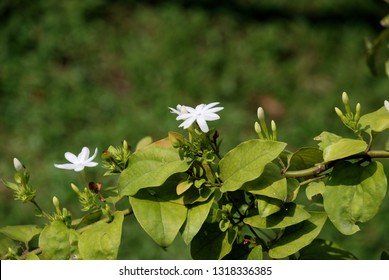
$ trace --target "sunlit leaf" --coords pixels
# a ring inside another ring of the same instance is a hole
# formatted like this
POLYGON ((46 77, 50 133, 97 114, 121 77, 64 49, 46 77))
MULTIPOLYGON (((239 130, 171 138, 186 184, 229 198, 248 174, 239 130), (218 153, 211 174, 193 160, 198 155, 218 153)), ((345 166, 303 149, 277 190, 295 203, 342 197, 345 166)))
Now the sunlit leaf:
POLYGON ((0 233, 2 233, 14 240, 23 241, 21 242, 27 243, 35 236, 39 234, 40 233, 42 229, 37 227, 36 225, 17 225, 15 226, 8 226, 0 228, 0 233))
POLYGON ((223 182, 221 189, 222 192, 238 190, 245 183, 253 180, 259 177, 263 173, 265 166, 279 156, 286 146, 285 143, 273 141, 254 139, 256 140, 250 140, 242 143, 227 153, 220 162, 220 177, 223 182))
POLYGON ((325 131, 322 132, 322 133, 314 138, 315 139, 313 140, 320 141, 318 145, 322 151, 327 147, 337 142, 342 139, 342 137, 337 135, 336 134, 325 131))
POLYGON ((321 230, 325 222, 327 217, 326 213, 322 212, 310 212, 311 218, 300 223, 286 228, 281 238, 272 244, 269 251, 269 257, 279 259, 287 257, 297 252, 303 248, 308 245, 317 237, 321 230))
POLYGON ((141 226, 154 241, 161 247, 168 247, 174 240, 176 236, 187 217, 187 207, 183 204, 163 199, 162 197, 158 196, 146 189, 139 191, 137 195, 128 197, 136 218, 141 226))
POLYGON ((207 218, 209 212, 214 200, 214 196, 206 202, 201 203, 197 203, 189 207, 187 213, 187 217, 183 226, 181 230, 181 235, 185 243, 188 244, 192 241, 193 238, 198 232, 207 218))
POLYGON ((79 234, 75 230, 67 228, 67 227, 63 222, 59 221, 54 221, 45 227, 42 231, 39 238, 39 246, 42 250, 41 259, 58 260, 64 260, 73 259, 73 255, 78 254, 78 249, 77 245, 79 234))
POLYGON ((321 149, 315 148, 306 147, 298 150, 290 157, 288 170, 300 170, 308 168, 315 166, 315 164, 323 162, 323 153, 321 149))
POLYGON ((269 197, 265 196, 257 196, 256 201, 256 205, 258 210, 259 216, 264 217, 266 217, 281 210, 283 202, 283 201, 269 197))
POLYGON ((363 115, 360 119, 359 123, 360 127, 368 133, 370 134, 374 132, 378 133, 383 131, 389 129, 389 113, 384 106, 378 110, 374 112, 363 115))
POLYGON ((286 199, 287 195, 287 181, 285 177, 281 175, 281 170, 277 165, 273 163, 268 163, 265 167, 263 172, 260 177, 252 181, 246 183, 242 186, 242 190, 244 190, 253 194, 266 196, 282 200, 286 199))
POLYGON ((127 195, 135 195, 139 190, 144 188, 160 186, 172 175, 176 173, 184 172, 189 168, 189 164, 185 161, 181 159, 177 150, 171 146, 170 140, 166 138, 140 149, 131 155, 128 166, 120 175, 118 183, 118 188, 120 196, 127 195))
POLYGON ((349 156, 355 155, 365 151, 367 149, 368 145, 364 140, 348 139, 344 138, 328 146, 324 149, 323 154, 324 161, 328 162, 333 161, 339 159, 345 158, 349 156))
POLYGON ((344 162, 340 162, 335 165, 330 179, 327 183, 326 188, 323 194, 324 200, 324 207, 332 223, 336 226, 338 230, 344 234, 352 234, 359 231, 359 226, 355 223, 362 222, 366 222, 375 216, 385 196, 387 188, 387 180, 381 162, 372 162, 367 165, 362 166, 357 163, 344 162))
POLYGON ((247 260, 261 260, 263 259, 262 246, 260 245, 258 245, 254 247, 249 254, 247 258, 247 260))
POLYGON ((318 182, 312 182, 307 186, 305 191, 306 193, 307 198, 310 200, 316 195, 322 194, 320 195, 322 195, 325 190, 325 183, 322 181, 318 182))
POLYGON ((79 238, 79 249, 80 255, 82 259, 92 260, 112 260, 116 259, 121 240, 122 226, 124 217, 123 212, 117 210, 114 214, 114 219, 109 223, 104 221, 100 221, 94 224, 84 232, 83 232, 79 238))

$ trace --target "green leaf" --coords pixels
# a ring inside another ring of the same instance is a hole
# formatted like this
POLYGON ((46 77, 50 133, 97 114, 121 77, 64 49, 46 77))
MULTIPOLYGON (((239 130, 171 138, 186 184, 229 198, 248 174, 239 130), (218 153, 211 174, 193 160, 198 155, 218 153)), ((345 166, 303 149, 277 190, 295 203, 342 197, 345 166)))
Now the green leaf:
POLYGON ((335 243, 331 241, 327 241, 322 239, 315 239, 313 242, 299 251, 299 260, 356 260, 357 258, 351 253, 345 250, 340 247, 335 243))
POLYGON ((161 197, 157 194, 147 189, 139 191, 135 196, 129 196, 130 203, 133 209, 136 218, 141 226, 154 241, 160 246, 166 248, 173 242, 176 236, 187 217, 187 207, 183 204, 168 200, 161 197))
POLYGON ((258 245, 254 247, 249 254, 247 258, 247 260, 263 260, 262 246, 260 245, 258 245))
POLYGON ((323 153, 321 149, 315 148, 305 147, 307 148, 302 148, 298 150, 290 157, 288 170, 300 170, 309 168, 315 166, 315 164, 323 162, 323 153))
POLYGON ((272 244, 269 251, 269 257, 279 259, 287 257, 297 252, 303 248, 308 245, 317 237, 321 230, 325 222, 327 217, 326 213, 322 212, 310 212, 311 218, 300 223, 286 228, 282 237, 272 244))
POLYGON ((119 196, 136 194, 139 190, 144 188, 160 186, 172 175, 176 173, 184 172, 189 168, 189 164, 184 160, 181 159, 177 150, 171 146, 170 139, 166 138, 140 149, 131 155, 128 166, 121 174, 118 183, 119 196))
POLYGON ((363 115, 360 119, 359 124, 361 129, 365 131, 371 135, 373 131, 374 132, 378 133, 383 131, 389 129, 389 113, 384 106, 378 110, 374 112, 363 115))
POLYGON ((380 162, 372 162, 365 166, 362 166, 357 163, 344 162, 340 162, 335 165, 331 176, 326 186, 325 192, 323 193, 325 210, 328 214, 330 220, 341 233, 349 235, 359 231, 358 222, 366 222, 375 216, 385 196, 387 188, 387 181, 383 167, 380 162))
POLYGON ((220 177, 223 182, 223 186, 219 189, 223 192, 239 190, 243 184, 249 181, 251 181, 261 176, 267 164, 277 158, 287 145, 281 142, 254 139, 242 143, 227 153, 219 163, 220 169, 220 177))
POLYGON ((248 217, 244 219, 244 223, 257 228, 266 228, 270 229, 277 228, 284 228, 301 222, 310 218, 311 216, 301 205, 297 205, 293 203, 285 204, 283 209, 274 214, 270 215, 266 217, 261 217, 261 215, 251 216, 253 217, 248 217))
POLYGON ((1 260, 5 259, 6 255, 9 253, 9 249, 16 251, 18 250, 17 242, 13 240, 7 236, 3 234, 0 234, 0 256, 1 260))
POLYGON ((218 223, 204 223, 198 234, 194 238, 191 243, 191 255, 193 259, 200 260, 211 259, 217 260, 221 259, 229 253, 232 249, 233 244, 236 238, 239 230, 235 227, 230 228, 224 232, 220 231, 218 223))
POLYGON ((285 202, 293 202, 297 197, 299 192, 300 186, 300 182, 296 179, 292 178, 288 178, 287 181, 287 198, 286 196, 285 202))
POLYGON ((0 233, 2 233, 14 240, 21 241, 25 243, 28 243, 32 238, 40 233, 42 229, 37 227, 36 225, 19 225, 15 226, 8 226, 0 228, 0 233))
POLYGON ((274 163, 270 163, 266 165, 262 174, 260 177, 252 181, 243 184, 242 189, 253 194, 266 196, 278 199, 283 201, 287 196, 287 182, 285 176, 282 176, 280 168, 274 163))
POLYGON ((41 259, 56 260, 64 260, 73 259, 74 255, 78 254, 77 242, 79 237, 79 235, 75 230, 67 228, 63 222, 59 221, 54 221, 45 227, 42 231, 39 238, 39 246, 42 250, 41 259))
POLYGON ((188 208, 186 221, 185 222, 181 229, 181 235, 185 243, 189 245, 193 238, 198 232, 207 218, 212 205, 214 200, 214 195, 208 201, 201 203, 197 203, 188 208))
POLYGON ((80 255, 82 259, 91 260, 114 260, 116 259, 121 240, 122 227, 124 216, 123 211, 116 211, 114 214, 114 219, 109 223, 104 221, 100 221, 94 224, 84 232, 83 232, 79 238, 79 249, 80 255))
POLYGON ((96 222, 99 221, 102 215, 102 210, 97 210, 97 211, 89 213, 84 216, 80 222, 76 227, 76 229, 96 222))
POLYGON ((266 217, 281 210, 282 205, 283 201, 269 197, 265 196, 257 196, 256 201, 256 205, 258 210, 259 216, 264 217, 266 217))
POLYGON ((306 195, 309 200, 313 200, 311 199, 316 195, 323 194, 325 190, 325 185, 323 181, 319 181, 321 182, 313 182, 309 183, 309 184, 306 188, 306 195))
POLYGON ((335 143, 332 144, 326 147, 323 152, 323 157, 325 162, 328 162, 333 161, 339 159, 345 158, 349 156, 355 155, 365 151, 367 149, 368 145, 365 141, 352 139, 343 138, 335 143))
POLYGON ((342 137, 337 135, 336 134, 325 131, 322 132, 322 133, 314 138, 314 140, 319 141, 321 142, 318 144, 320 149, 321 149, 323 152, 325 148, 337 142, 342 139, 342 137))

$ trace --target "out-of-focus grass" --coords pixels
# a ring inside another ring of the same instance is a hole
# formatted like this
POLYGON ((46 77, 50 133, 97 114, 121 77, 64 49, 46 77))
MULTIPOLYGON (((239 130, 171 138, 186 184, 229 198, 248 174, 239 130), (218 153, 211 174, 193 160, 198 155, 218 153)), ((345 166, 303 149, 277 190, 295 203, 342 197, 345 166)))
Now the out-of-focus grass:
MULTIPOLYGON (((53 163, 64 162, 63 153, 67 151, 78 153, 84 145, 102 150, 125 139, 134 146, 143 136, 150 135, 155 139, 164 138, 169 130, 178 130, 174 116, 169 113, 168 107, 183 104, 193 105, 218 101, 226 108, 221 113, 221 120, 214 123, 220 131, 225 151, 242 141, 255 137, 253 126, 258 106, 263 106, 269 119, 276 119, 280 141, 288 141, 292 150, 298 147, 317 145, 312 139, 324 129, 340 133, 344 131, 332 108, 341 105, 341 92, 347 91, 353 104, 361 101, 363 113, 375 110, 388 98, 388 78, 371 76, 364 60, 364 38, 377 35, 377 24, 383 12, 375 2, 324 0, 309 4, 305 1, 280 1, 275 4, 267 4, 249 1, 244 5, 232 0, 219 7, 204 1, 183 6, 180 1, 151 1, 143 5, 128 4, 122 1, 89 0, 85 1, 68 0, 63 2, 39 1, 26 5, 19 1, 2 1, 0 6, 0 111, 0 178, 11 179, 13 173, 12 158, 16 156, 31 170, 31 184, 38 188, 38 201, 49 210, 52 195, 57 195, 63 205, 78 213, 78 209, 71 203, 76 199, 70 188, 70 183, 83 184, 77 174, 53 168, 53 163)), ((389 249, 389 240, 386 236, 389 205, 388 199, 377 218, 362 227, 362 232, 346 238, 331 230, 323 234, 334 241, 342 240, 349 250, 356 251, 359 258, 376 258, 380 249, 389 249)), ((134 259, 189 258, 188 248, 179 240, 165 252, 156 246, 132 219, 125 222, 123 241, 128 239, 120 252, 120 257, 134 259)), ((31 206, 12 202, 10 191, 0 188, 0 225, 30 223, 34 218, 31 206)), ((105 187, 116 182, 111 178, 102 178, 103 170, 89 168, 88 173, 93 180, 102 180, 105 187)))

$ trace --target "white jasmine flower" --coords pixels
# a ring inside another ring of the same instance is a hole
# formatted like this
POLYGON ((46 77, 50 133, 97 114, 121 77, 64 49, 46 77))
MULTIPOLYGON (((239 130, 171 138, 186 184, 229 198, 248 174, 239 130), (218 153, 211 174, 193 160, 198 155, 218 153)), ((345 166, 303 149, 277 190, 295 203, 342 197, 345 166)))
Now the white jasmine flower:
POLYGON ((215 113, 224 109, 223 107, 213 107, 219 104, 219 102, 214 102, 209 104, 202 104, 198 105, 194 108, 187 106, 183 106, 185 111, 181 110, 181 111, 178 115, 177 120, 183 120, 185 121, 178 126, 186 129, 191 126, 196 121, 198 125, 203 132, 206 133, 210 130, 207 124, 207 121, 211 121, 216 120, 221 118, 215 113))
POLYGON ((384 103, 384 105, 387 111, 389 112, 389 101, 385 100, 384 103))
POLYGON ((183 106, 179 104, 176 106, 176 109, 174 108, 169 107, 171 113, 174 113, 178 115, 181 115, 182 111, 183 113, 184 106, 183 106))
POLYGON ((90 152, 89 148, 85 147, 83 147, 80 153, 79 153, 77 157, 75 154, 68 152, 65 153, 65 158, 71 163, 61 164, 54 164, 55 167, 62 169, 74 170, 74 171, 78 172, 82 171, 85 167, 93 167, 98 165, 98 163, 94 162, 93 161, 97 155, 97 153, 98 149, 96 147, 94 154, 90 157, 89 158, 90 152))

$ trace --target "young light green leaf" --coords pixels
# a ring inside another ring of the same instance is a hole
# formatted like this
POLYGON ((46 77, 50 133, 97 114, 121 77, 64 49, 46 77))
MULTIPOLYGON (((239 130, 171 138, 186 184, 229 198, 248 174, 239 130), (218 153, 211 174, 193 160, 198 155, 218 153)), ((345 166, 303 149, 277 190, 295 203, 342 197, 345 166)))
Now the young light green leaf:
POLYGON ((293 203, 289 203, 284 205, 286 207, 281 210, 273 214, 266 217, 262 217, 259 215, 248 217, 244 219, 244 223, 257 228, 266 228, 270 229, 277 228, 284 228, 301 222, 310 218, 311 216, 301 205, 297 205, 293 203))
POLYGON ((214 259, 221 259, 229 253, 232 249, 233 244, 236 238, 239 230, 235 227, 230 228, 224 232, 220 231, 218 223, 204 223, 200 231, 194 238, 191 243, 191 254, 192 258, 197 260, 214 259))
POLYGON ((20 241, 26 243, 27 243, 35 236, 40 233, 42 229, 37 227, 36 225, 18 225, 14 226, 8 226, 0 228, 0 233, 2 233, 14 240, 20 241))
POLYGON ((52 260, 66 260, 73 259, 73 256, 78 254, 77 242, 79 237, 79 235, 75 230, 67 228, 67 227, 63 222, 59 221, 54 221, 45 227, 42 231, 39 238, 39 246, 42 250, 41 259, 52 260))
POLYGON ((80 255, 82 259, 93 260, 112 260, 116 259, 121 240, 122 225, 123 223, 124 215, 122 211, 116 211, 114 214, 114 219, 109 223, 102 221, 100 221, 94 224, 84 232, 81 235, 78 243, 80 255))
POLYGON ((360 119, 359 124, 361 129, 365 131, 371 135, 373 131, 374 132, 378 133, 383 131, 389 129, 389 113, 384 106, 378 110, 374 112, 363 115, 360 119))
POLYGON ((336 134, 325 131, 322 132, 322 133, 314 138, 314 140, 319 141, 321 142, 318 145, 320 149, 320 150, 324 151, 325 148, 337 142, 342 139, 342 137, 337 135, 336 134))
POLYGON ((137 195, 129 197, 130 203, 133 209, 136 218, 141 226, 154 241, 160 246, 166 248, 173 242, 176 236, 187 217, 187 207, 183 204, 178 203, 174 201, 165 200, 151 192, 147 189, 143 189, 137 193, 137 195))
POLYGON ((339 159, 345 158, 349 156, 355 155, 365 151, 367 149, 368 145, 365 141, 361 140, 343 138, 335 143, 332 144, 326 147, 323 152, 323 157, 325 162, 328 162, 333 161, 339 159))
POLYGON ((264 217, 266 217, 281 210, 282 205, 283 201, 269 197, 265 196, 257 196, 256 201, 256 205, 258 210, 259 216, 264 217))
POLYGON ((254 139, 242 143, 227 153, 224 158, 220 162, 220 177, 223 181, 223 185, 220 189, 222 192, 233 191, 240 189, 244 183, 251 181, 261 176, 267 164, 277 158, 287 145, 285 143, 267 140, 262 140, 254 139))
POLYGON ((125 169, 121 174, 119 178, 118 185, 119 194, 120 196, 136 194, 139 190, 144 188, 160 186, 172 175, 176 173, 184 172, 189 168, 189 164, 184 160, 181 159, 177 150, 173 148, 168 138, 165 138, 141 149, 132 154, 129 160, 128 168, 125 169))
POLYGON ((310 200, 316 195, 323 194, 325 190, 325 183, 322 181, 318 182, 312 182, 307 186, 305 191, 306 193, 307 198, 310 200))
POLYGON ((258 245, 254 247, 249 254, 247 258, 247 260, 261 260, 263 259, 262 246, 260 245, 258 245))
POLYGON ((366 222, 375 216, 385 196, 387 188, 387 181, 383 167, 380 162, 372 162, 365 166, 362 166, 357 163, 344 162, 340 162, 335 165, 330 179, 323 194, 324 200, 324 206, 330 220, 341 233, 349 235, 359 231, 358 222, 366 222))
POLYGON ((317 237, 321 230, 325 222, 327 217, 326 213, 322 212, 309 212, 311 218, 300 223, 286 228, 284 233, 281 238, 272 244, 269 253, 269 257, 279 259, 287 257, 297 252, 303 248, 308 245, 317 237))
POLYGON ((208 201, 201 203, 197 203, 193 205, 188 208, 187 217, 185 222, 181 229, 181 235, 184 241, 187 245, 191 242, 193 238, 198 232, 207 218, 212 205, 214 200, 214 195, 208 201))

